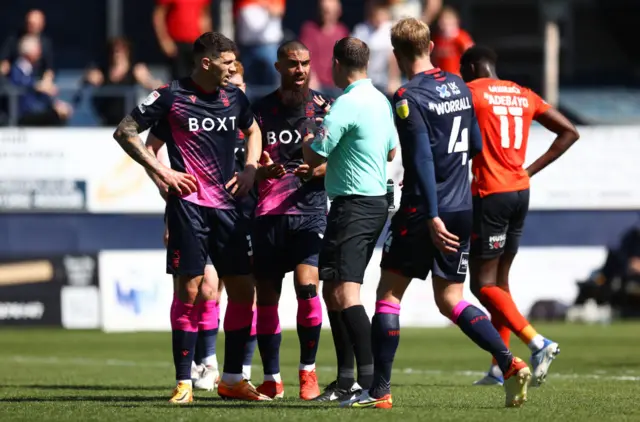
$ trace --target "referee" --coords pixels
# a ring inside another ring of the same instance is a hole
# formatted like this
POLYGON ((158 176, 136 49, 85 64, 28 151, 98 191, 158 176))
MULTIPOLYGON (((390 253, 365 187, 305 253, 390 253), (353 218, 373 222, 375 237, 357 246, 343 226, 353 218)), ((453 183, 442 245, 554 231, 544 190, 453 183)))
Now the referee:
POLYGON ((367 75, 367 67, 370 53, 367 44, 356 38, 348 37, 340 40, 334 45, 332 73, 335 85, 345 90, 343 94, 336 100, 314 137, 308 136, 303 148, 305 162, 312 168, 327 162, 325 187, 331 203, 323 245, 319 258, 320 279, 324 281, 323 294, 327 306, 338 362, 338 380, 330 385, 322 396, 326 400, 348 400, 362 389, 369 389, 373 375, 373 358, 371 350, 371 325, 360 298, 360 288, 378 238, 387 220, 389 204, 386 197, 387 163, 394 158, 397 139, 391 106, 385 96, 374 87, 367 75), (358 368, 357 384, 354 383, 353 357, 354 353, 358 368))

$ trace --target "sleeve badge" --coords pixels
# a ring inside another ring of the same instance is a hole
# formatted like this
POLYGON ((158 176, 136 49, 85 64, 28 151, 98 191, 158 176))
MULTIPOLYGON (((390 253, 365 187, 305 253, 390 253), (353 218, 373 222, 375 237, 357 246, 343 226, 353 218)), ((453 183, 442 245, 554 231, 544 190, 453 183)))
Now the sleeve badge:
POLYGON ((406 119, 409 115, 410 111, 409 109, 408 102, 406 99, 404 99, 397 102, 396 101, 395 108, 396 112, 398 116, 402 119, 406 119))

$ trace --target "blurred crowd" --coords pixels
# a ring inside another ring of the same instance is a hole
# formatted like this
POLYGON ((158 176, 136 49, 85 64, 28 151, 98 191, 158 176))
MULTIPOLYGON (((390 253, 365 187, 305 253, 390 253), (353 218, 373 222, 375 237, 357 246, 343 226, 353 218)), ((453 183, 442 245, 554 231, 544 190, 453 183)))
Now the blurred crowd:
MULTIPOLYGON (((407 16, 421 18, 431 26, 435 45, 433 59, 436 65, 449 72, 458 73, 460 55, 473 44, 472 37, 462 29, 457 11, 443 4, 442 0, 367 0, 364 20, 351 30, 341 20, 343 6, 341 0, 319 0, 316 18, 303 23, 297 37, 309 48, 313 62, 311 87, 337 97, 341 92, 333 84, 331 74, 331 60, 333 45, 337 40, 350 35, 360 38, 368 44, 371 50, 369 75, 376 87, 387 95, 392 95, 400 86, 402 77, 394 59, 389 34, 394 21, 407 16)), ((54 68, 54 52, 56 47, 46 35, 46 17, 40 9, 27 12, 23 25, 12 36, 5 40, 0 51, 0 75, 3 92, 18 90, 18 126, 53 126, 64 125, 73 113, 73 101, 66 102, 59 99, 54 68)), ((245 80, 248 86, 276 87, 279 81, 274 65, 278 45, 287 39, 287 32, 283 28, 283 18, 286 12, 286 0, 235 0, 233 4, 235 38, 239 51, 239 58, 245 67, 245 80)), ((215 30, 210 0, 156 0, 154 8, 150 13, 157 41, 165 57, 169 78, 174 79, 187 76, 192 68, 191 48, 193 41, 203 32, 215 30)), ((88 66, 81 83, 81 88, 92 87, 141 88, 151 90, 166 82, 156 79, 146 64, 135 60, 134 47, 124 36, 107 40, 106 56, 88 66)), ((117 124, 130 104, 121 95, 121 90, 112 95, 104 95, 104 88, 99 95, 94 95, 90 103, 103 125, 113 126, 117 124)), ((7 96, 0 96, 0 113, 8 107, 7 96)))

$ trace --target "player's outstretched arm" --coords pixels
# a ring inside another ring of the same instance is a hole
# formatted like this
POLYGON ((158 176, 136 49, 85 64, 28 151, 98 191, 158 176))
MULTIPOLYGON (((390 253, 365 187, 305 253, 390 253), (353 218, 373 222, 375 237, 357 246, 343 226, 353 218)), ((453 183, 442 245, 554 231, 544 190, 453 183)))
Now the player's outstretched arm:
POLYGON ((325 163, 331 153, 336 147, 352 123, 353 111, 349 109, 349 104, 345 102, 344 97, 340 97, 335 102, 319 127, 314 134, 309 134, 304 138, 303 149, 304 164, 308 164, 311 169, 315 169, 325 163))
POLYGON ((547 151, 530 165, 526 170, 530 177, 538 173, 565 153, 579 138, 579 133, 573 124, 563 115, 556 109, 551 108, 537 116, 536 120, 546 128, 558 135, 547 151))

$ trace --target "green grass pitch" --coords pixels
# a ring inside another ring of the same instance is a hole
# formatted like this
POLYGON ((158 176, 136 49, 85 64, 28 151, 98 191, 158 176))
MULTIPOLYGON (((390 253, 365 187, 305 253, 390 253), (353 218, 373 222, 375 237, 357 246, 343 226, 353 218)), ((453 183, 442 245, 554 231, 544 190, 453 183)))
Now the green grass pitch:
MULTIPOLYGON (((335 404, 323 405, 302 402, 298 398, 297 372, 298 350, 295 332, 284 333, 281 355, 282 374, 285 384, 285 399, 269 403, 222 402, 214 393, 197 392, 193 405, 175 407, 166 403, 174 383, 169 333, 112 334, 90 331, 37 330, 31 329, 0 330, 0 421, 263 421, 336 421, 340 418, 367 421, 385 420, 420 421, 640 421, 640 324, 616 324, 608 326, 552 325, 539 327, 540 332, 559 342, 562 352, 552 366, 547 383, 541 388, 531 388, 528 402, 521 409, 505 409, 502 387, 475 387, 470 385, 489 364, 489 356, 478 349, 456 328, 403 330, 393 378, 394 410, 366 410, 340 409, 335 404)), ((319 379, 323 386, 335 377, 335 361, 329 332, 324 330, 318 358, 319 379)), ((528 360, 529 353, 516 337, 512 337, 512 346, 517 355, 528 360)), ((253 381, 257 385, 262 379, 259 357, 255 355, 253 381)), ((221 336, 218 348, 222 352, 221 336)))

